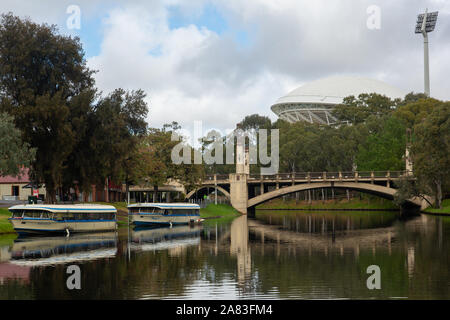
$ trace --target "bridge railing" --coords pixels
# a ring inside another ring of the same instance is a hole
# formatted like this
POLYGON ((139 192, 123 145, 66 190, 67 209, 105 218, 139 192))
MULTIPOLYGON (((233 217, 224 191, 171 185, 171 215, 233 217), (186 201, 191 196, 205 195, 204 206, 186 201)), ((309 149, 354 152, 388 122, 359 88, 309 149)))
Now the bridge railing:
POLYGON ((370 171, 363 171, 359 172, 358 170, 357 175, 357 177, 360 178, 372 178, 373 176, 372 172, 370 171))
POLYGON ((325 172, 324 177, 327 179, 338 179, 339 177, 339 172, 325 172))
POLYGON ((390 179, 391 178, 398 178, 403 175, 405 174, 405 172, 399 171, 391 171, 393 172, 389 172, 390 179))
MULTIPOLYGON (((275 181, 298 180, 322 180, 337 179, 344 180, 367 179, 396 179, 407 174, 405 171, 345 171, 341 172, 305 172, 283 173, 269 175, 251 174, 248 176, 248 180, 266 181, 269 180, 275 181)), ((204 181, 209 182, 214 181, 214 177, 218 180, 224 181, 229 179, 229 174, 218 174, 216 175, 206 175, 204 181)))
POLYGON ((376 171, 372 172, 374 173, 374 178, 384 178, 388 176, 388 171, 376 171))
POLYGON ((306 180, 308 176, 308 173, 304 172, 296 173, 298 172, 294 173, 294 178, 300 180, 306 180))

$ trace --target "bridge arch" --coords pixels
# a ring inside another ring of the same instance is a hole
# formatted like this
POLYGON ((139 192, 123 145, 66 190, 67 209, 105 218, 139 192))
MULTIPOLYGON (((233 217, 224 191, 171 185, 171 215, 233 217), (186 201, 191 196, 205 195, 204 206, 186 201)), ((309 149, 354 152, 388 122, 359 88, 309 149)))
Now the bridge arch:
POLYGON ((201 187, 200 187, 191 191, 186 195, 186 199, 190 199, 195 193, 203 189, 210 188, 217 188, 218 191, 223 192, 221 193, 229 199, 231 199, 231 196, 229 192, 222 187, 220 186, 203 186, 201 187))
MULTIPOLYGON (((392 188, 368 183, 346 182, 320 182, 316 183, 311 183, 299 184, 274 190, 254 197, 248 200, 247 205, 248 208, 252 208, 258 205, 281 196, 293 193, 300 191, 324 188, 334 188, 349 189, 373 194, 392 200, 397 190, 392 188)), ((408 201, 418 207, 422 204, 416 199, 412 199, 408 201)))

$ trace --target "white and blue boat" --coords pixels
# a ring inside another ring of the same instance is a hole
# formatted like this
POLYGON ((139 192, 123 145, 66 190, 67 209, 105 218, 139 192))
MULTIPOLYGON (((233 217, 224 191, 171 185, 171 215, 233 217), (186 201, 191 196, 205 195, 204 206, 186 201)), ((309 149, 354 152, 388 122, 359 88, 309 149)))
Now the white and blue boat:
POLYGON ((117 229, 116 218, 117 211, 114 206, 106 205, 83 204, 59 205, 28 204, 26 205, 18 205, 8 208, 12 215, 9 219, 17 233, 22 234, 57 233, 64 233, 69 234, 75 232, 110 231, 117 229))
POLYGON ((204 220, 200 218, 200 206, 196 204, 184 203, 139 203, 128 205, 130 223, 139 226, 162 225, 178 225, 202 222, 204 220))

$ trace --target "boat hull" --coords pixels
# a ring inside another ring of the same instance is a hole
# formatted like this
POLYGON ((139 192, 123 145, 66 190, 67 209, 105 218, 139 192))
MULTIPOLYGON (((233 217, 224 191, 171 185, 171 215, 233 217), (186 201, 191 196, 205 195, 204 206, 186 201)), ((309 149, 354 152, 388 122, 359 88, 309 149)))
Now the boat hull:
POLYGON ((10 219, 11 222, 15 231, 20 234, 37 234, 60 233, 69 233, 92 232, 107 231, 116 230, 117 225, 115 220, 93 221, 85 220, 87 221, 57 221, 49 219, 10 219))
POLYGON ((165 225, 184 225, 192 223, 197 223, 201 220, 199 215, 171 215, 149 214, 130 214, 130 223, 131 223, 137 226, 165 225))

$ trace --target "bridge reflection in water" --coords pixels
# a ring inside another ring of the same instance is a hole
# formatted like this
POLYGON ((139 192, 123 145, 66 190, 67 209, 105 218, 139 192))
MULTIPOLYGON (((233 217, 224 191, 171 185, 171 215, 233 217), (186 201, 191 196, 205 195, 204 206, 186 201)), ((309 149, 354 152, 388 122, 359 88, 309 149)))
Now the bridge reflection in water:
POLYGON ((204 226, 149 229, 119 229, 119 234, 85 235, 81 237, 33 238, 18 241, 0 249, 0 297, 48 298, 119 299, 173 298, 216 299, 253 298, 293 298, 297 299, 334 298, 387 298, 392 297, 427 298, 450 298, 450 240, 450 219, 423 215, 402 219, 397 212, 347 212, 257 211, 256 219, 240 216, 227 225, 206 220, 204 226), (66 265, 82 263, 82 290, 75 293, 65 289, 66 265), (365 283, 367 277, 366 268, 374 263, 382 269, 382 291, 367 290, 365 283), (17 283, 10 279, 23 279, 17 283))
MULTIPOLYGON (((291 211, 283 213, 259 213, 256 219, 242 216, 234 220, 230 227, 230 231, 224 233, 213 241, 202 241, 202 247, 215 245, 215 255, 222 248, 227 249, 225 238, 229 238, 230 244, 229 249, 232 256, 236 257, 237 282, 243 293, 254 291, 255 273, 258 273, 265 255, 271 261, 275 256, 281 263, 290 255, 295 262, 299 259, 304 261, 299 268, 304 268, 305 257, 312 259, 321 256, 327 259, 343 258, 353 256, 355 265, 361 263, 360 256, 364 252, 363 261, 367 260, 368 252, 374 261, 380 258, 393 256, 393 250, 396 250, 394 261, 398 259, 399 253, 405 257, 404 264, 408 278, 412 279, 416 270, 416 246, 415 239, 405 239, 405 235, 433 233, 437 229, 442 240, 442 222, 436 222, 435 217, 423 216, 412 217, 405 220, 399 220, 400 213, 396 212, 306 212, 294 213, 291 211)), ((332 267, 332 265, 322 265, 322 273, 332 267)), ((366 270, 360 270, 363 275, 366 270)))

